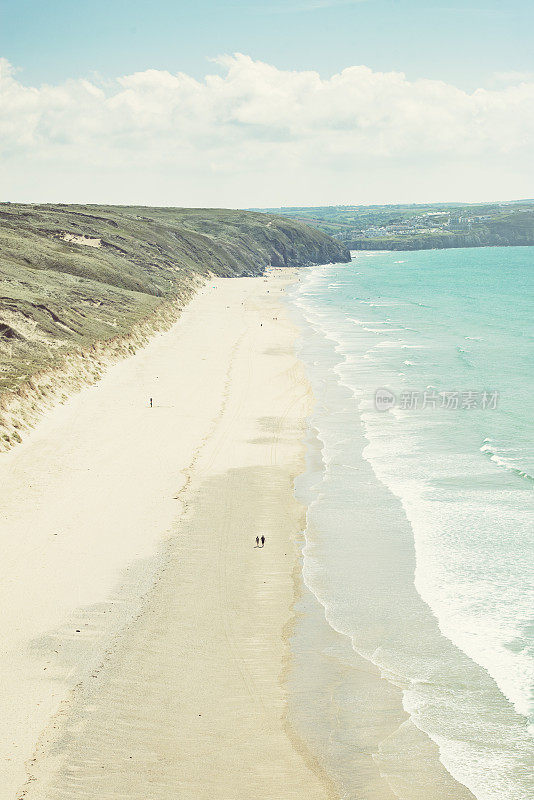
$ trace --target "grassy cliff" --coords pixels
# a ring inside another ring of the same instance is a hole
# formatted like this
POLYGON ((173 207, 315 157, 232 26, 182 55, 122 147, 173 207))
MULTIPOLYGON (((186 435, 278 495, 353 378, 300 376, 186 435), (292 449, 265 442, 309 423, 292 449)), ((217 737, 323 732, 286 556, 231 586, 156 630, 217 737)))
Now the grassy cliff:
POLYGON ((210 274, 227 277, 259 275, 269 266, 299 266, 351 259, 345 246, 317 230, 292 220, 251 212, 211 209, 185 209, 129 207, 0 204, 0 417, 0 428, 23 426, 24 420, 11 416, 9 426, 6 422, 7 409, 14 409, 13 398, 27 397, 36 412, 45 396, 52 402, 61 383, 63 392, 97 377, 110 353, 119 357, 136 348, 153 330, 169 327, 200 281, 210 274))

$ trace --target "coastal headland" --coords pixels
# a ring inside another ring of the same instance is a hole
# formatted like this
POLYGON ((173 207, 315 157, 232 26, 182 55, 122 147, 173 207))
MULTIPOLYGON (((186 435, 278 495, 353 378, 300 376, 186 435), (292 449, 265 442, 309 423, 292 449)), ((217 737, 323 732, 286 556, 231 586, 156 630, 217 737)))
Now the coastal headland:
POLYGON ((41 412, 66 398, 74 391, 97 380, 109 364, 133 353, 157 331, 168 330, 200 285, 211 276, 230 277, 261 275, 269 266, 290 267, 351 260, 347 247, 304 224, 276 216, 228 209, 207 209, 56 205, 22 205, 2 203, 0 213, 0 452, 20 443, 24 430, 38 419, 41 412))

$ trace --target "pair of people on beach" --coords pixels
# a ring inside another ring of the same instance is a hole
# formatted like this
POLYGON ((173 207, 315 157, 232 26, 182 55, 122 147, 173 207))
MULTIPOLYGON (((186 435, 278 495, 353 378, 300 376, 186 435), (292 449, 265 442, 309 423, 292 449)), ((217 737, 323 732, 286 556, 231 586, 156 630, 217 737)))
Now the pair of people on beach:
POLYGON ((256 547, 263 547, 265 543, 265 536, 263 535, 262 534, 261 538, 258 536, 256 536, 256 547), (260 542, 261 540, 261 545, 260 546, 260 542))

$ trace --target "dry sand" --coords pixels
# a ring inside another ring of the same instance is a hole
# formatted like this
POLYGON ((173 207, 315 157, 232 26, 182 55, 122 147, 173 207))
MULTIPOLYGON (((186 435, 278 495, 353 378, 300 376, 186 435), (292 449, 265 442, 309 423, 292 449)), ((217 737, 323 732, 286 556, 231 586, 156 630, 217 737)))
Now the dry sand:
POLYGON ((1 567, 2 645, 0 656, 0 797, 48 800, 89 797, 104 800, 214 799, 219 800, 321 800, 337 796, 334 787, 292 730, 286 716, 286 684, 293 603, 299 572, 297 536, 303 525, 303 510, 293 498, 293 478, 302 468, 302 435, 311 400, 308 387, 293 351, 295 333, 279 303, 280 292, 291 276, 278 270, 266 281, 260 278, 211 281, 199 292, 175 326, 133 357, 111 368, 100 382, 51 412, 21 446, 0 457, 2 563, 1 567), (255 548, 255 536, 267 536, 264 549, 255 548))

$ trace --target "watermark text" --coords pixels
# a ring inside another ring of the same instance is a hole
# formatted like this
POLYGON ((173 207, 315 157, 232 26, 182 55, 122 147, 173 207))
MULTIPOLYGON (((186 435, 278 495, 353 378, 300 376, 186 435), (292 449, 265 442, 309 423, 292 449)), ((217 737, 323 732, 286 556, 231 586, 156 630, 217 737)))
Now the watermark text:
POLYGON ((419 410, 434 409, 457 410, 496 410, 498 406, 500 395, 499 391, 494 389, 474 390, 461 391, 457 390, 438 391, 432 390, 411 390, 395 393, 386 388, 382 387, 375 391, 374 404, 377 411, 386 411, 394 407, 403 410, 419 410))

